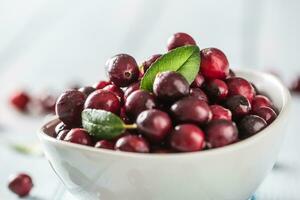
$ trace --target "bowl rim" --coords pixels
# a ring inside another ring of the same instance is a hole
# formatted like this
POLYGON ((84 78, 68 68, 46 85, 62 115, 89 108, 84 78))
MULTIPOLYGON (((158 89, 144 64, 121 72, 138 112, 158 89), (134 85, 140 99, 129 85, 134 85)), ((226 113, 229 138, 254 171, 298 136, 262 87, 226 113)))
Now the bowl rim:
POLYGON ((186 158, 195 156, 202 157, 210 156, 234 151, 238 152, 239 149, 245 148, 266 136, 268 131, 270 130, 282 121, 283 118, 287 117, 289 110, 290 106, 291 96, 289 91, 277 77, 271 74, 264 72, 251 69, 236 69, 235 72, 245 74, 250 74, 254 76, 259 76, 274 82, 279 86, 278 90, 280 91, 282 99, 282 106, 279 111, 278 117, 268 126, 257 134, 246 139, 227 146, 222 147, 203 151, 190 152, 176 153, 168 153, 164 154, 154 153, 139 153, 120 151, 115 151, 106 149, 96 148, 91 147, 59 140, 48 135, 44 133, 43 129, 49 124, 54 122, 58 120, 56 117, 44 124, 42 126, 37 132, 40 141, 45 140, 51 143, 62 146, 84 151, 96 153, 102 153, 103 155, 119 157, 128 157, 142 159, 161 159, 185 157, 186 158))

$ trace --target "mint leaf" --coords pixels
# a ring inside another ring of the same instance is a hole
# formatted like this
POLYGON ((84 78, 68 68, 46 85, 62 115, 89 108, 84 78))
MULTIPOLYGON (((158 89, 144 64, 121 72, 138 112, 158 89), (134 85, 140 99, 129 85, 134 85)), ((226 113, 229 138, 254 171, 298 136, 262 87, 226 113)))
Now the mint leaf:
POLYGON ((125 126, 126 126, 120 118, 116 115, 110 112, 103 110, 89 109, 85 109, 82 113, 82 122, 83 128, 87 130, 89 134, 97 138, 102 139, 113 139, 120 135, 125 130, 125 126))
POLYGON ((165 54, 152 64, 150 68, 146 72, 144 76, 141 81, 141 85, 140 88, 148 91, 152 91, 153 83, 155 78, 158 73, 166 71, 175 71, 179 73, 185 77, 190 84, 192 83, 196 76, 199 70, 200 62, 200 51, 198 46, 185 46, 177 48, 165 54))

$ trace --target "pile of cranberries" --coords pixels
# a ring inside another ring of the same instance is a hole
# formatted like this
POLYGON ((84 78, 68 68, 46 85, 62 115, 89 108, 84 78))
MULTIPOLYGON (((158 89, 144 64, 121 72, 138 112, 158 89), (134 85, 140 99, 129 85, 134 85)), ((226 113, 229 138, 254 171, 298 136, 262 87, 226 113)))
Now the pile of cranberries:
MULTIPOLYGON (((61 122, 55 127, 55 131, 52 135, 58 139, 79 144, 114 150, 143 153, 164 153, 191 152, 221 147, 240 141, 256 134, 274 121, 278 114, 269 98, 259 93, 253 84, 241 77, 237 77, 229 67, 228 61, 224 53, 216 48, 207 48, 200 51, 201 60, 200 69, 192 85, 180 73, 173 71, 165 71, 157 74, 153 84, 153 93, 140 89, 140 81, 148 69, 160 58, 162 54, 154 54, 139 67, 136 61, 132 56, 125 54, 119 54, 109 59, 106 64, 109 81, 101 81, 94 85, 81 88, 77 90, 69 90, 60 95, 56 103, 56 113, 61 122), (126 123, 136 124, 136 129, 127 130, 119 136, 111 140, 98 140, 81 127, 81 112, 88 108, 108 111, 117 115, 126 123)), ((167 46, 168 51, 186 45, 196 45, 195 40, 189 35, 185 33, 176 33, 169 38, 167 46)))

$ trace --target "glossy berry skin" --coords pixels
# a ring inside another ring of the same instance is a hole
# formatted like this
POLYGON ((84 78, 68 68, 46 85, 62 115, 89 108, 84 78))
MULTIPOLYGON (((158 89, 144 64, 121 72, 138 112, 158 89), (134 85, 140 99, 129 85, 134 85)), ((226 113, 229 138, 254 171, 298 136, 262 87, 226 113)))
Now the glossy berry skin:
POLYGON ((205 131, 207 138, 208 145, 212 148, 222 147, 233 143, 237 141, 238 139, 238 130, 236 126, 233 122, 223 119, 218 119, 220 120, 212 120, 207 126, 205 130, 205 131))
POLYGON ((55 131, 56 135, 60 133, 60 132, 64 130, 68 130, 70 128, 62 122, 61 122, 55 126, 55 131))
POLYGON ((136 135, 127 135, 118 139, 115 145, 115 149, 117 150, 130 152, 143 153, 148 153, 150 152, 150 148, 148 142, 143 138, 136 135))
POLYGON ((223 81, 219 79, 214 79, 207 81, 207 82, 204 87, 205 90, 207 95, 209 96, 209 99, 215 102, 221 101, 225 99, 227 99, 226 98, 228 94, 228 89, 227 84, 223 81))
POLYGON ((167 113, 154 109, 150 109, 152 110, 146 110, 139 114, 136 121, 138 132, 145 136, 147 138, 152 142, 157 143, 162 142, 169 133, 171 132, 172 128, 172 122, 170 118, 167 113))
POLYGON ((101 140, 97 142, 96 143, 94 146, 96 148, 101 148, 113 150, 114 148, 115 143, 111 141, 107 140, 101 140))
POLYGON ((206 102, 198 99, 189 97, 185 97, 185 98, 179 100, 172 105, 170 110, 171 114, 177 122, 182 123, 194 123, 200 125, 206 124, 211 118, 212 114, 210 108, 206 102))
POLYGON ((161 101, 166 102, 173 102, 177 100, 182 97, 187 96, 189 93, 189 84, 185 78, 180 74, 172 71, 167 71, 161 73, 157 75, 154 81, 153 87, 153 91, 154 93, 161 101))
POLYGON ((12 106, 13 106, 17 109, 21 111, 26 111, 28 103, 30 102, 30 98, 28 94, 26 92, 20 91, 18 91, 14 93, 10 98, 10 102, 12 106))
POLYGON ((192 82, 191 87, 194 88, 201 88, 205 80, 203 76, 203 74, 202 76, 199 72, 196 76, 194 81, 192 82))
POLYGON ((209 100, 208 99, 207 95, 199 88, 191 88, 190 91, 190 95, 188 96, 193 97, 194 97, 200 100, 202 100, 208 103, 209 100))
POLYGON ((276 113, 272 108, 268 107, 260 107, 256 109, 253 111, 253 115, 254 114, 264 119, 267 123, 268 124, 272 123, 277 117, 277 114, 276 113))
POLYGON ((87 97, 93 92, 96 90, 94 87, 88 86, 84 86, 86 87, 82 87, 77 90, 81 92, 87 97))
POLYGON ((256 95, 253 100, 252 103, 252 110, 255 110, 260 108, 261 107, 268 107, 272 108, 272 103, 268 97, 261 95, 256 95))
POLYGON ((202 74, 205 78, 212 79, 224 79, 228 76, 229 72, 229 64, 227 59, 224 53, 220 50, 216 48, 208 48, 201 50, 200 54, 201 58, 200 70, 202 74))
POLYGON ((155 54, 153 55, 145 61, 142 63, 144 74, 152 64, 163 55, 161 54, 155 54))
POLYGON ((223 107, 219 105, 211 105, 210 108, 212 112, 212 120, 224 119, 230 121, 232 120, 232 114, 230 110, 223 107))
POLYGON ((134 83, 127 87, 124 93, 124 99, 126 100, 127 97, 133 92, 140 89, 140 82, 135 82, 137 83, 134 83))
POLYGON ((114 83, 116 86, 121 87, 126 87, 138 80, 139 76, 139 70, 138 65, 134 58, 131 56, 127 54, 119 54, 109 59, 106 64, 107 66, 108 74, 110 81, 114 83))
POLYGON ((82 92, 75 90, 69 90, 65 92, 58 98, 55 108, 56 112, 56 113, 58 117, 62 122, 68 126, 73 127, 77 126, 81 124, 81 113, 83 109, 84 102, 86 98, 84 94, 82 92))
POLYGON ((102 89, 103 90, 97 90, 90 94, 86 100, 84 107, 86 110, 87 108, 94 109, 99 109, 108 111, 113 113, 118 114, 120 110, 120 102, 118 97, 113 93, 102 89))
POLYGON ((235 78, 230 78, 226 80, 227 86, 228 86, 229 96, 240 95, 241 95, 247 98, 249 101, 251 103, 255 95, 255 91, 251 84, 246 80, 242 78, 238 77, 233 77, 235 78))
POLYGON ((196 45, 196 43, 194 39, 189 35, 185 33, 179 32, 174 34, 168 39, 167 46, 168 51, 169 51, 178 47, 189 45, 196 45))
POLYGON ((242 139, 244 139, 254 135, 258 132, 265 128, 267 126, 267 122, 262 118, 256 115, 247 115, 239 122, 238 126, 240 131, 240 135, 242 139))
POLYGON ((170 136, 170 146, 174 149, 181 152, 190 152, 202 150, 204 148, 205 140, 205 136, 202 130, 196 126, 192 124, 183 124, 175 127, 170 136))
POLYGON ((8 187, 10 190, 11 191, 16 194, 20 197, 23 197, 28 196, 33 186, 33 183, 31 178, 29 175, 22 173, 20 174, 14 175, 9 178, 9 182, 8 187))
POLYGON ((60 140, 64 140, 64 139, 70 130, 68 129, 66 129, 61 131, 57 134, 56 139, 60 140))
POLYGON ((142 111, 152 109, 156 107, 156 103, 153 95, 150 93, 146 91, 140 90, 136 90, 129 95, 126 100, 125 105, 126 114, 130 119, 135 120, 136 118, 142 111))
POLYGON ((105 86, 113 84, 111 82, 107 81, 100 81, 92 86, 94 87, 94 88, 98 90, 99 89, 103 89, 105 86))
POLYGON ((246 115, 250 112, 251 108, 251 105, 247 98, 243 96, 239 95, 235 95, 235 96, 230 97, 226 100, 225 105, 225 107, 229 109, 232 113, 234 117, 240 117, 246 115))
POLYGON ((75 129, 71 129, 67 134, 64 139, 64 141, 67 141, 73 143, 84 145, 91 146, 92 144, 92 140, 87 131, 81 128, 73 128, 75 129))
POLYGON ((123 90, 116 86, 117 85, 112 84, 107 86, 106 86, 102 89, 108 91, 109 91, 116 95, 121 103, 123 102, 124 94, 123 90))

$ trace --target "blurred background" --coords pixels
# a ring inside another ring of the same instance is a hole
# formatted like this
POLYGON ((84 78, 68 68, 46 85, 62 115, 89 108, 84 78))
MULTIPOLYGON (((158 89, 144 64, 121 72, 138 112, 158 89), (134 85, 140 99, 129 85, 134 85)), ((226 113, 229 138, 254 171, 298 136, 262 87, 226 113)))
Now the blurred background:
MULTIPOLYGON (((107 59, 118 53, 127 53, 133 56, 140 63, 153 54, 166 52, 167 37, 176 32, 185 32, 191 35, 197 42, 200 48, 216 47, 224 51, 232 68, 250 68, 269 71, 277 73, 287 85, 300 74, 299 54, 300 38, 300 0, 233 0, 221 1, 215 0, 205 1, 187 0, 183 1, 167 0, 137 0, 91 1, 19 0, 0 0, 0 149, 0 199, 15 199, 14 195, 10 194, 6 188, 6 180, 9 174, 24 170, 32 174, 36 184, 32 199, 68 199, 63 188, 50 169, 47 162, 43 158, 33 156, 29 158, 9 149, 10 144, 36 142, 35 132, 43 121, 45 117, 37 116, 25 116, 13 110, 8 104, 8 98, 15 89, 25 89, 34 93, 51 90, 60 91, 73 84, 90 85, 105 78, 104 65, 107 59)), ((273 185, 274 179, 270 179, 257 194, 259 199, 294 199, 281 190, 282 185, 273 185), (278 188, 273 190, 269 188, 278 188)), ((291 156, 282 158, 291 161, 291 166, 299 169, 300 165, 299 161, 293 164, 295 151, 286 147, 286 153, 291 156)), ((300 174, 298 169, 285 185, 297 185, 300 174)), ((299 111, 299 97, 294 97, 294 112, 299 111)), ((299 191, 293 189, 287 193, 298 195, 296 199, 300 196, 299 191)), ((291 130, 296 130, 296 124, 291 119, 291 130)), ((285 176, 278 175, 284 180, 285 176)), ((290 136, 291 141, 295 139, 290 136)))

